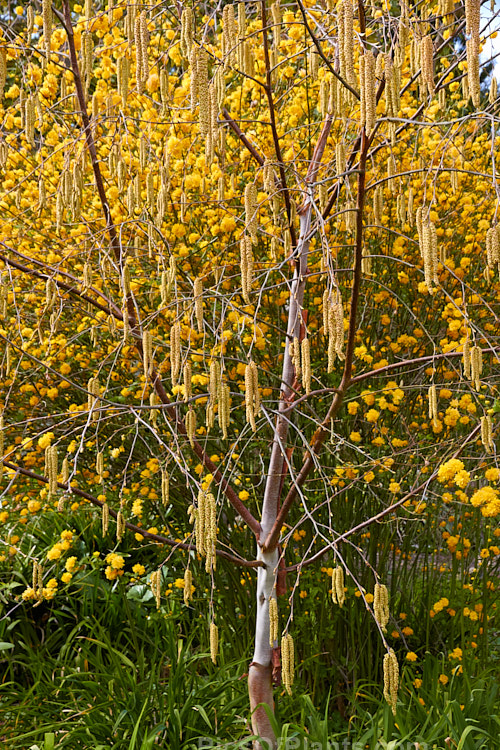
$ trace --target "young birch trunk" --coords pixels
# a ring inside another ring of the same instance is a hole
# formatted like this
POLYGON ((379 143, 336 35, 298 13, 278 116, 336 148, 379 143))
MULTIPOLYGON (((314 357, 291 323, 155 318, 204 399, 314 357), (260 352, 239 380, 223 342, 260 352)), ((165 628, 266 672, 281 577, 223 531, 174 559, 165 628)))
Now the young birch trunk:
POLYGON ((279 558, 277 545, 265 552, 261 548, 277 519, 282 478, 285 468, 285 453, 290 414, 285 414, 293 400, 293 388, 295 373, 291 355, 291 346, 295 337, 300 338, 302 322, 303 301, 306 282, 308 253, 310 242, 313 185, 331 126, 331 118, 327 117, 308 171, 304 203, 300 210, 300 231, 297 246, 294 253, 295 269, 290 288, 290 293, 286 343, 283 364, 280 399, 263 502, 261 525, 262 530, 258 541, 257 558, 265 563, 265 567, 259 568, 257 574, 257 609, 254 656, 249 669, 248 683, 253 733, 262 737, 262 742, 255 743, 255 750, 266 750, 277 747, 277 741, 269 720, 264 704, 269 712, 274 713, 272 674, 272 647, 270 641, 269 599, 276 596, 276 580, 279 558))

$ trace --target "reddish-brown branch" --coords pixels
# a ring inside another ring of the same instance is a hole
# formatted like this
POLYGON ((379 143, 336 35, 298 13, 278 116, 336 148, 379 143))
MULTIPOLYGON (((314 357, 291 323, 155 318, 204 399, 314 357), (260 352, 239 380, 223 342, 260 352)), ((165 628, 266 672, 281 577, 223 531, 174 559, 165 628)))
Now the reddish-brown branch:
MULTIPOLYGON (((191 543, 183 542, 148 531, 132 523, 125 522, 125 527, 131 531, 141 535, 148 540, 176 548, 187 550, 192 550, 193 546, 191 543)), ((96 507, 102 508, 104 503, 89 493, 78 488, 72 486, 68 483, 58 482, 58 487, 70 493, 86 500, 96 507)), ((6 460, 4 460, 3 465, 11 470, 45 484, 48 484, 49 479, 30 470, 6 460)), ((241 559, 222 550, 217 549, 216 554, 220 557, 240 566, 254 568, 263 566, 263 563, 257 560, 251 561, 241 559)), ((109 512, 110 516, 116 519, 119 513, 109 507, 109 512)))
POLYGON ((12 267, 28 275, 44 280, 52 279, 57 287, 61 288, 69 293, 77 295, 81 299, 89 303, 96 308, 114 316, 121 320, 123 319, 123 315, 116 307, 113 303, 109 302, 107 306, 100 303, 83 293, 79 291, 77 287, 67 284, 48 274, 30 268, 0 253, 0 260, 12 267))
POLYGON ((225 106, 222 110, 222 114, 224 118, 228 123, 231 128, 260 166, 263 166, 265 160, 255 147, 249 140, 245 134, 231 116, 225 106))

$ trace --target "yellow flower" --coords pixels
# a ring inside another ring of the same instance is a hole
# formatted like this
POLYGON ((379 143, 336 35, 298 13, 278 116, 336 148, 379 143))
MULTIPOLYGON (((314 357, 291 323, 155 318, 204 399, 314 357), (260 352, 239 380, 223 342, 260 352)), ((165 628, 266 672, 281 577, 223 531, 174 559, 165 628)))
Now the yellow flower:
POLYGON ((61 577, 61 581, 64 583, 69 583, 72 579, 73 575, 69 572, 64 572, 61 577))
POLYGON ((439 681, 442 685, 446 685, 449 681, 449 677, 444 674, 441 674, 438 679, 439 681))
POLYGON ((423 682, 421 678, 416 678, 413 682, 414 687, 417 689, 418 689, 422 686, 423 682))
POLYGON ((417 659, 418 658, 416 653, 411 651, 406 654, 406 660, 410 661, 411 662, 415 662, 417 659))
POLYGON ((144 575, 146 571, 146 568, 141 564, 135 564, 132 568, 133 573, 136 575, 144 575))
POLYGON ((451 459, 439 467, 437 478, 440 483, 445 483, 453 479, 457 473, 464 470, 464 466, 463 462, 458 459, 451 459))
POLYGON ((71 572, 73 571, 76 566, 77 562, 77 558, 76 556, 72 556, 67 559, 65 566, 66 571, 71 572))
POLYGON ((52 432, 47 432, 38 439, 38 446, 43 450, 48 447, 51 443, 53 438, 54 438, 54 433, 52 432))
POLYGON ((376 422, 380 414, 380 412, 374 409, 370 409, 366 414, 365 417, 368 422, 372 423, 376 422))

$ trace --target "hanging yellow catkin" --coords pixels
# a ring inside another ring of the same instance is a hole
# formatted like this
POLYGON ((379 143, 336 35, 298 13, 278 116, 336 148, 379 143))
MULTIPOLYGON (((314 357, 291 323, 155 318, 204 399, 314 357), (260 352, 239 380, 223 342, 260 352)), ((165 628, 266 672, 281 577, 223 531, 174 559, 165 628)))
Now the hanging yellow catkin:
POLYGON ((433 96, 435 88, 434 80, 433 43, 431 35, 425 35, 420 42, 420 55, 422 70, 421 74, 424 84, 426 87, 430 96, 433 96))
POLYGON ((185 417, 185 421, 186 433, 191 447, 194 447, 194 444, 196 432, 196 412, 190 407, 185 417))
POLYGON ((383 663, 384 681, 384 697, 391 708, 393 714, 395 715, 396 711, 398 689, 399 685, 399 668, 396 656, 392 648, 385 654, 383 663))
POLYGON ((245 368, 245 391, 246 419, 255 433, 256 429, 256 425, 255 418, 258 414, 260 410, 260 401, 258 383, 258 371, 255 362, 251 361, 245 368))
POLYGON ((492 420, 490 415, 486 415, 481 417, 481 439, 482 443, 485 448, 487 453, 494 451, 495 445, 492 435, 492 420))
POLYGON ((144 374, 146 379, 148 378, 151 371, 153 360, 153 339, 151 331, 147 330, 143 332, 143 339, 142 343, 143 353, 143 360, 144 374))
POLYGON ((242 287, 242 294, 246 304, 250 304, 250 295, 253 282, 254 268, 254 262, 252 244, 252 240, 248 234, 243 234, 240 241, 240 260, 242 287))
POLYGON ((434 422, 438 419, 437 394, 437 392, 435 384, 433 384, 429 387, 428 394, 428 414, 429 418, 434 422))
POLYGON ((223 384, 221 388, 220 397, 218 407, 218 417, 219 425, 222 431, 224 439, 227 439, 230 420, 230 390, 228 384, 223 384))
POLYGON ((193 45, 194 33, 194 24, 193 11, 191 7, 188 6, 183 9, 181 17, 181 35, 180 42, 181 50, 185 57, 189 59, 193 45))
POLYGON ((219 639, 218 634, 218 629, 214 622, 210 622, 210 654, 213 664, 216 664, 218 652, 219 639))
POLYGON ((332 574, 331 582, 332 588, 332 599, 334 603, 342 607, 345 601, 344 580, 344 572, 342 566, 338 566, 333 569, 332 574))
POLYGON ((183 399, 186 404, 189 401, 192 395, 192 370, 190 362, 187 362, 183 369, 183 380, 184 390, 183 399))
POLYGON ((61 470, 61 481, 63 484, 67 484, 69 480, 70 471, 69 468, 69 462, 67 457, 66 456, 63 460, 61 470))
POLYGON ((203 283, 201 278, 197 277, 194 282, 194 286, 193 290, 194 298, 195 314, 199 333, 203 333, 203 283))
POLYGON ((97 453, 96 460, 96 473, 100 478, 101 483, 102 479, 104 470, 104 460, 103 453, 104 452, 100 451, 97 453))
POLYGON ((58 466, 57 447, 54 445, 49 445, 45 451, 45 475, 48 479, 48 488, 49 496, 56 494, 58 487, 57 477, 58 473, 58 466))
POLYGON ((215 498, 212 493, 206 493, 204 506, 205 520, 204 526, 205 532, 205 542, 204 542, 206 558, 205 565, 206 572, 209 573, 216 568, 216 554, 217 532, 217 511, 215 498))
POLYGON ((209 133, 211 113, 209 93, 208 72, 208 57, 205 48, 200 48, 197 53, 196 74, 196 86, 199 103, 199 131, 201 136, 205 137, 209 133))
POLYGON ((311 390, 311 375, 310 352, 310 343, 308 337, 305 337, 301 343, 301 362, 302 380, 302 384, 306 394, 309 394, 311 390))
POLYGON ((51 0, 42 0, 42 9, 43 31, 43 37, 45 54, 45 58, 42 63, 45 67, 50 55, 50 46, 52 31, 52 15, 51 0))
POLYGON ((250 234, 253 244, 256 244, 257 240, 257 191, 254 183, 246 183, 244 194, 245 216, 246 231, 250 234))
POLYGON ((288 694, 291 695, 291 690, 294 680, 295 654, 294 653, 294 643, 291 634, 288 633, 282 637, 281 644, 281 658, 282 678, 283 684, 288 694))
POLYGON ((116 520, 116 536, 117 542, 121 542, 125 532, 126 525, 123 513, 121 509, 118 512, 116 520))
POLYGON ((184 603, 187 607, 192 598, 192 574, 191 569, 187 568, 184 574, 184 588, 183 595, 184 603))
POLYGON ((353 5, 351 0, 343 0, 338 7, 338 32, 340 59, 340 69, 342 77, 352 86, 355 85, 356 80, 354 66, 354 20, 353 5))
POLYGON ((470 361, 471 381, 474 386, 476 390, 480 390, 481 383, 480 379, 482 372, 483 367, 482 350, 480 346, 474 345, 470 350, 470 361))
POLYGON ((234 10, 234 6, 231 4, 226 4, 223 10, 222 21, 223 36, 222 34, 222 42, 224 62, 225 67, 236 64, 236 52, 238 41, 237 25, 234 10))
POLYGON ((278 627, 279 623, 278 612, 278 607, 277 600, 275 596, 271 595, 269 599, 269 613, 270 629, 269 642, 271 647, 275 647, 274 646, 278 638, 278 627))
POLYGON ((180 343, 181 339, 181 334, 180 323, 177 321, 172 325, 170 333, 170 355, 171 377, 173 386, 177 385, 177 383, 180 371, 181 357, 180 343))
POLYGON ((101 519, 102 523, 102 535, 104 536, 107 534, 109 526, 109 507, 107 503, 103 503, 101 511, 102 511, 101 519))
POLYGON ((162 504, 165 508, 169 503, 170 485, 170 479, 167 470, 163 467, 161 474, 161 492, 162 504))
POLYGON ((157 609, 159 609, 161 604, 161 569, 151 573, 150 578, 150 583, 151 589, 155 598, 156 604, 157 609))
POLYGON ((479 40, 472 37, 466 41, 467 63, 467 75, 468 87, 473 104, 475 107, 479 107, 480 103, 480 67, 479 63, 480 57, 480 47, 479 40))
POLYGON ((497 266, 500 273, 500 247, 499 226, 495 225, 487 229, 486 238, 487 266, 490 270, 497 266))
POLYGON ((360 58, 360 123, 362 127, 364 126, 367 133, 371 133, 375 125, 376 111, 376 90, 375 67, 375 59, 372 51, 367 51, 360 58))
POLYGON ((388 604, 389 600, 387 587, 383 584, 376 583, 374 589, 373 609, 375 618, 384 633, 386 632, 386 627, 389 620, 389 608, 388 604))

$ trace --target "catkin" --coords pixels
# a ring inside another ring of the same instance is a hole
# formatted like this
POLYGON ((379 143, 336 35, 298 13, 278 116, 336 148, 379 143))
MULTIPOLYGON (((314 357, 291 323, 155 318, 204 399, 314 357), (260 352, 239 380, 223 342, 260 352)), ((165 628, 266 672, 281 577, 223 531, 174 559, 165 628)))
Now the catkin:
POLYGON ((399 684, 399 668, 397 659, 393 649, 391 648, 388 653, 385 654, 383 663, 384 681, 384 698, 390 706, 393 714, 397 713, 396 712, 397 696, 399 684))
POLYGON ((54 445, 48 445, 45 451, 45 475, 48 479, 48 488, 49 496, 56 494, 58 486, 57 478, 58 472, 58 468, 57 447, 54 445))
POLYGON ((494 441, 492 435, 492 420, 490 415, 486 415, 481 417, 481 439, 482 443, 485 448, 487 453, 494 451, 495 446, 494 441))
POLYGON ((256 425, 255 418, 258 414, 260 410, 260 400, 258 382, 258 370, 255 362, 251 361, 245 368, 245 390, 246 420, 249 422, 254 433, 256 430, 256 425))
POLYGON ((376 113, 376 89, 375 66, 375 60, 373 52, 369 51, 360 57, 360 90, 361 126, 364 126, 367 133, 371 133, 375 125, 376 113))
POLYGON ((150 583, 151 589, 155 598, 156 604, 157 609, 159 609, 161 604, 161 569, 151 573, 150 578, 150 583))
POLYGON ((488 268, 492 268, 496 265, 500 272, 500 247, 499 226, 496 225, 489 228, 486 234, 486 241, 487 263, 488 268))
POLYGON ((294 680, 294 668, 295 664, 294 643, 291 634, 288 633, 282 637, 281 644, 281 658, 282 678, 283 684, 288 694, 291 695, 291 690, 294 680))
POLYGON ((257 191, 254 183, 246 183, 244 194, 245 216, 246 231, 247 230, 252 240, 253 244, 256 244, 257 240, 257 191))
POLYGON ((497 80, 495 76, 492 76, 491 82, 490 84, 489 95, 488 99, 490 104, 495 104, 497 97, 498 90, 498 85, 497 80))
POLYGON ((324 333, 328 338, 328 373, 332 372, 336 357, 343 361, 344 357, 344 320, 342 300, 338 287, 334 292, 325 291, 323 297, 323 317, 324 333))
POLYGON ((143 353, 143 358, 144 374, 146 379, 149 377, 153 363, 153 339, 151 331, 147 330, 143 332, 143 339, 142 343, 143 353))
MULTIPOLYGON (((7 75, 7 51, 5 47, 1 47, 0 50, 0 101, 3 97, 4 91, 7 75)), ((3 147, 5 144, 2 144, 3 147)), ((4 163, 1 165, 4 166, 4 163)))
POLYGON ((191 408, 189 408, 185 418, 185 422, 186 432, 191 447, 194 447, 194 443, 196 431, 196 412, 191 408))
POLYGON ((118 512, 116 522, 116 538, 118 542, 121 542, 125 532, 126 526, 124 516, 121 508, 118 512))
POLYGON ((302 380, 302 384, 306 394, 309 394, 311 390, 311 375, 310 352, 310 343, 308 337, 305 337, 301 343, 301 362, 302 380))
POLYGON ((183 9, 181 17, 181 36, 180 41, 181 51, 188 60, 190 56, 194 38, 194 21, 192 8, 188 6, 183 9))
POLYGON ((438 419, 437 392, 435 384, 433 384, 429 387, 428 394, 428 415, 430 419, 434 422, 438 419))
POLYGON ((355 85, 356 80, 354 68, 354 18, 353 5, 351 0, 343 0, 339 6, 338 25, 339 50, 340 54, 340 68, 341 74, 351 86, 355 85))
POLYGON ((476 345, 470 349, 470 363, 471 381, 474 386, 476 390, 480 390, 481 383, 480 379, 483 367, 482 352, 482 348, 476 345))
POLYGON ((168 473, 166 469, 164 468, 161 473, 161 490, 162 506, 167 507, 169 503, 170 491, 170 478, 168 473))
POLYGON ((301 368, 301 352, 300 343, 298 337, 294 337, 290 346, 290 354, 294 368, 295 372, 295 378, 298 380, 301 376, 302 371, 301 368))
POLYGON ((102 480, 102 476, 104 471, 104 460, 103 453, 104 452, 100 451, 97 453, 96 460, 96 472, 101 478, 102 480))
POLYGON ((224 439, 227 439, 229 423, 230 423, 230 390, 228 384, 223 384, 221 388, 221 392, 218 407, 218 417, 219 425, 222 431, 224 439))
POLYGON ((109 507, 107 503, 103 503, 102 508, 102 513, 101 517, 102 523, 102 535, 104 536, 107 534, 109 526, 109 507))
POLYGON ((50 47, 52 31, 52 17, 51 0, 42 0, 43 35, 45 58, 42 62, 45 67, 50 55, 50 47))
POLYGON ((433 45, 432 39, 431 35, 427 35, 420 41, 420 57, 421 61, 422 77, 424 84, 427 88, 429 95, 433 96, 435 88, 434 79, 433 45))
POLYGON ((473 104, 475 107, 479 107, 480 103, 480 73, 479 58, 480 46, 479 39, 472 37, 466 41, 467 63, 467 77, 468 87, 473 104))
POLYGON ((432 295, 439 282, 437 274, 438 259, 437 240, 437 235, 434 223, 427 216, 424 220, 422 207, 418 207, 416 214, 416 222, 419 240, 420 253, 423 260, 425 281, 429 291, 432 295))
POLYGON ((222 21, 222 28, 223 32, 222 37, 222 48, 225 67, 232 65, 236 62, 236 51, 238 39, 236 19, 235 20, 234 6, 231 4, 226 4, 223 10, 222 21))
POLYGON ((240 260, 242 287, 242 294, 246 304, 250 304, 250 295, 253 282, 254 270, 254 261, 251 237, 247 234, 243 234, 240 241, 240 260))
POLYGON ((194 297, 195 315, 197 323, 198 330, 199 334, 203 332, 203 284, 201 278, 197 277, 194 282, 194 291, 193 289, 194 297))
POLYGON ((344 572, 342 566, 338 566, 333 569, 332 574, 332 578, 331 582, 332 586, 332 599, 334 603, 342 607, 345 601, 344 580, 344 572))
POLYGON ((97 377, 91 377, 88 382, 87 388, 88 392, 88 410, 93 412, 92 416, 94 421, 98 418, 98 414, 94 410, 98 400, 100 393, 99 382, 97 377))
POLYGON ((190 362, 187 362, 183 369, 183 374, 184 394, 183 399, 186 404, 189 401, 192 395, 192 370, 190 362))
POLYGON ((177 321, 172 325, 170 333, 170 360, 172 385, 176 387, 180 371, 181 355, 180 347, 181 335, 180 323, 177 321))
POLYGON ((217 511, 215 498, 212 493, 206 493, 205 506, 205 552, 206 556, 205 567, 207 574, 216 568, 216 553, 217 531, 217 511))
POLYGON ((213 664, 216 664, 218 652, 219 637, 218 636, 218 628, 213 621, 210 624, 210 654, 213 664))
POLYGON ((386 627, 389 620, 389 605, 388 607, 389 600, 387 587, 383 584, 375 583, 374 593, 373 608, 375 618, 384 633, 386 632, 386 627))
POLYGON ((275 643, 278 638, 278 627, 279 623, 278 612, 278 607, 277 600, 275 596, 271 595, 269 599, 269 615, 270 629, 269 642, 271 647, 274 647, 275 643))
POLYGON ((184 574, 184 591, 183 593, 184 603, 187 607, 192 598, 192 574, 191 569, 187 568, 184 574))
POLYGON ((136 49, 136 76, 138 93, 143 94, 145 83, 149 75, 148 56, 148 37, 147 18, 144 10, 135 18, 134 31, 134 37, 136 49))
POLYGON ((468 335, 464 341, 463 348, 463 362, 464 374, 467 378, 471 379, 471 362, 470 347, 470 343, 468 335))
POLYGON ((205 48, 200 48, 197 53, 196 74, 196 87, 199 103, 199 131, 201 136, 207 136, 210 130, 211 112, 209 92, 208 73, 208 56, 205 48))

